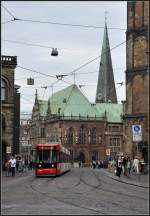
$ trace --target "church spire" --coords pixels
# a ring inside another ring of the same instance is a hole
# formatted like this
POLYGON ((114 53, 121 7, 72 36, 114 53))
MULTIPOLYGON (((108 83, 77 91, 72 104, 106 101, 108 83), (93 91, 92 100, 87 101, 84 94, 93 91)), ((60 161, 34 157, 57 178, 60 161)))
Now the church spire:
POLYGON ((35 98, 35 102, 39 101, 38 100, 38 95, 37 90, 36 88, 35 98))
POLYGON ((99 72, 97 86, 96 97, 95 102, 98 103, 106 103, 108 102, 117 103, 117 99, 115 85, 113 72, 111 56, 109 42, 107 27, 106 18, 105 16, 105 26, 103 40, 101 56, 100 64, 99 68, 99 72))

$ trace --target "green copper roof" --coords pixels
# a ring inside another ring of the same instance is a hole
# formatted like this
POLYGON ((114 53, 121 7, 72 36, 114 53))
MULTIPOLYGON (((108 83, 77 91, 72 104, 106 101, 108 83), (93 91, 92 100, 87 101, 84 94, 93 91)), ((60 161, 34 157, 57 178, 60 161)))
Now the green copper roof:
POLYGON ((50 106, 50 113, 53 115, 58 115, 63 116, 64 119, 78 119, 87 118, 91 119, 100 120, 104 119, 105 115, 107 116, 107 121, 110 122, 114 122, 118 123, 122 122, 121 117, 122 112, 123 114, 123 108, 122 104, 104 103, 91 104, 89 101, 80 90, 76 85, 72 85, 68 87, 55 93, 50 97, 49 97, 48 101, 38 100, 40 115, 42 116, 46 116, 47 114, 48 106, 50 106))
POLYGON ((123 113, 123 105, 121 104, 104 103, 103 103, 97 103, 96 105, 97 111, 98 109, 99 115, 100 115, 105 112, 106 112, 107 120, 108 122, 121 123, 122 121, 121 116, 123 113))
POLYGON ((102 48, 100 65, 99 70, 98 82, 97 85, 96 98, 95 102, 98 103, 102 102, 105 103, 109 102, 110 101, 113 103, 117 103, 116 89, 115 88, 114 78, 112 64, 110 49, 109 42, 107 27, 106 23, 105 25, 102 48))
POLYGON ((50 102, 51 112, 53 114, 58 114, 59 111, 60 115, 69 116, 79 116, 86 117, 87 115, 90 117, 95 117, 95 114, 98 114, 96 108, 93 108, 88 100, 82 93, 75 84, 70 86, 60 91, 55 93, 49 98, 50 102))

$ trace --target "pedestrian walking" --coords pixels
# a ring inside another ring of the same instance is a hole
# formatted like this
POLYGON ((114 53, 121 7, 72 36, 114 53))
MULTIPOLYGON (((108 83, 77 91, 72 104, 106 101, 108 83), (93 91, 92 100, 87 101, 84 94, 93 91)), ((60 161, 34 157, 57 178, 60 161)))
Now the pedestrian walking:
POLYGON ((29 159, 25 159, 25 170, 27 170, 29 165, 28 160, 29 159))
POLYGON ((92 166, 95 170, 96 166, 96 161, 94 159, 92 162, 92 166))
POLYGON ((15 176, 16 162, 16 160, 13 154, 11 158, 9 161, 11 168, 12 176, 15 176))
POLYGON ((30 170, 34 169, 33 168, 33 161, 31 160, 29 164, 30 170))
POLYGON ((126 167, 126 161, 127 161, 126 157, 122 157, 122 174, 125 175, 126 175, 126 170, 127 172, 126 167))
POLYGON ((24 171, 23 162, 21 158, 20 157, 18 170, 19 172, 23 172, 24 171))
POLYGON ((131 161, 130 157, 127 157, 126 167, 127 171, 127 176, 129 177, 131 173, 131 169, 132 165, 131 167, 131 161))
POLYGON ((120 177, 122 170, 122 161, 120 156, 116 162, 116 174, 120 179, 120 177))
POLYGON ((133 169, 135 169, 136 174, 139 174, 139 160, 137 156, 136 155, 133 161, 133 169))
POLYGON ((17 157, 16 160, 16 172, 18 172, 19 162, 19 157, 17 157))
POLYGON ((11 172, 11 166, 9 161, 10 160, 6 161, 5 165, 6 175, 8 178, 9 176, 9 175, 11 172))

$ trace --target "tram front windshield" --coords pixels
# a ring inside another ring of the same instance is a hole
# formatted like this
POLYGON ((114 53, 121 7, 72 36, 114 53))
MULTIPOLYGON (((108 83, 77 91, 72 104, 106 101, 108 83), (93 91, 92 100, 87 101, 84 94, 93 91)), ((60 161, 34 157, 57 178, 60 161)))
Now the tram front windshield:
POLYGON ((54 163, 59 161, 59 155, 57 151, 56 150, 52 150, 51 149, 47 150, 39 150, 37 151, 37 155, 36 162, 39 163, 54 163))

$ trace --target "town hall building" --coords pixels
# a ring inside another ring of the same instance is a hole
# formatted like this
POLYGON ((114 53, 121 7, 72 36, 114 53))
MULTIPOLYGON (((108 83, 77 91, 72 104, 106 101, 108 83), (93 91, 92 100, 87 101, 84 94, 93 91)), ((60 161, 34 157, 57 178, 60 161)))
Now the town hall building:
POLYGON ((117 104, 117 99, 114 78, 111 57, 108 34, 107 26, 105 22, 104 36, 103 37, 102 53, 100 63, 95 103, 90 103, 88 99, 84 96, 79 87, 75 84, 69 86, 53 94, 46 100, 40 100, 36 89, 35 100, 32 112, 32 119, 30 123, 30 142, 34 150, 36 144, 41 143, 56 142, 60 142, 70 150, 72 162, 78 161, 82 161, 85 165, 89 165, 93 159, 98 160, 103 160, 117 155, 122 154, 123 138, 123 128, 122 121, 123 109, 122 104, 117 104))

